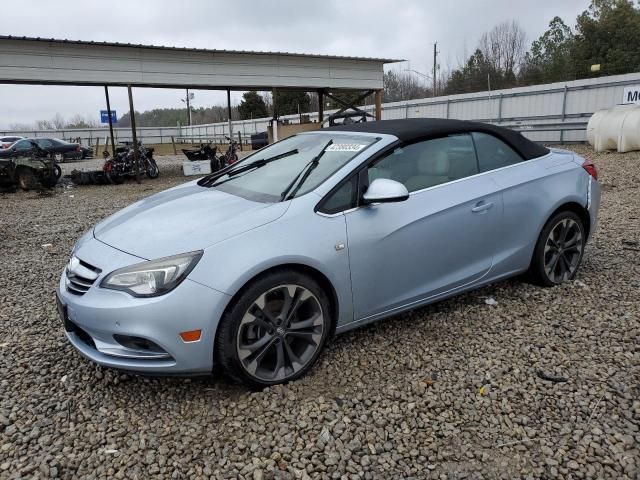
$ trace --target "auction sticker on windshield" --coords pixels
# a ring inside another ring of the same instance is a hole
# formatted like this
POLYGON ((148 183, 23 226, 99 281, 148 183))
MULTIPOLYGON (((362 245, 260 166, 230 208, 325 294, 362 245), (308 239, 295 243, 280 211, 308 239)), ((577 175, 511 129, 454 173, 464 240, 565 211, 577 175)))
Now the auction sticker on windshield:
POLYGON ((349 143, 334 143, 327 148, 326 151, 354 152, 360 151, 368 145, 349 143))

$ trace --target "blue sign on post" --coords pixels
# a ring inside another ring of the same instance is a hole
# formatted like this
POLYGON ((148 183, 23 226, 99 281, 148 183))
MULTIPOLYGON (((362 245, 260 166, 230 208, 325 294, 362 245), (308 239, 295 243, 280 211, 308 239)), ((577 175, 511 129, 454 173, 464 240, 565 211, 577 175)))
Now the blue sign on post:
MULTIPOLYGON (((108 112, 107 110, 101 110, 100 113, 101 119, 101 123, 105 124, 109 123, 108 112)), ((111 117, 112 123, 117 123, 117 115, 115 110, 111 110, 111 117)))

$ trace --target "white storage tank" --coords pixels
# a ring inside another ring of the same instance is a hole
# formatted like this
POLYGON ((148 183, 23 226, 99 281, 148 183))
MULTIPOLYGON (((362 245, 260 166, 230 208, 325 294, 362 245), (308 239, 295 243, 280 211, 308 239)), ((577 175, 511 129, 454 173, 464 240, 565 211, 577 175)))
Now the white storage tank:
POLYGON ((616 150, 619 152, 627 152, 636 150, 640 150, 640 105, 634 104, 627 104, 625 105, 618 105, 612 108, 596 111, 591 117, 588 123, 587 130, 587 139, 597 152, 608 150, 616 150))

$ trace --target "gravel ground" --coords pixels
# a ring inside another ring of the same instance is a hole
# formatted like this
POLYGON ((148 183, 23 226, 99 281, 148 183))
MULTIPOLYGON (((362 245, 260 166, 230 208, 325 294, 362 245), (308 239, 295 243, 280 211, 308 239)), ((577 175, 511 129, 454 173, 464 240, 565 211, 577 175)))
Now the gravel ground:
MULTIPOLYGON (((292 478, 640 478, 640 153, 590 155, 599 167, 604 191, 599 228, 588 248, 578 279, 560 287, 545 290, 513 279, 334 338, 310 376, 291 384, 253 393, 218 376, 202 379, 144 378, 103 369, 81 358, 66 341, 57 315, 52 293, 75 240, 92 224, 137 199, 184 181, 177 159, 160 159, 161 178, 118 186, 59 188, 52 195, 27 192, 0 195, 0 478, 243 478, 247 479, 292 478), (559 383, 541 379, 539 372, 567 380, 559 383)), ((589 154, 587 147, 575 147, 581 154, 589 154)))

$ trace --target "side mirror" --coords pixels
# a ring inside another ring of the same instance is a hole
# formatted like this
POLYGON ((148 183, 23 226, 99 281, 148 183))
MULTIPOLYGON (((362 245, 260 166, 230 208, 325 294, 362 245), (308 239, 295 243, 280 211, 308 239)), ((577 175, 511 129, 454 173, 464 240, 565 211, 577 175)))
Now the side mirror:
POLYGON ((373 181, 363 196, 364 204, 399 202, 407 200, 409 197, 409 193, 406 187, 402 183, 389 179, 380 178, 373 181))

